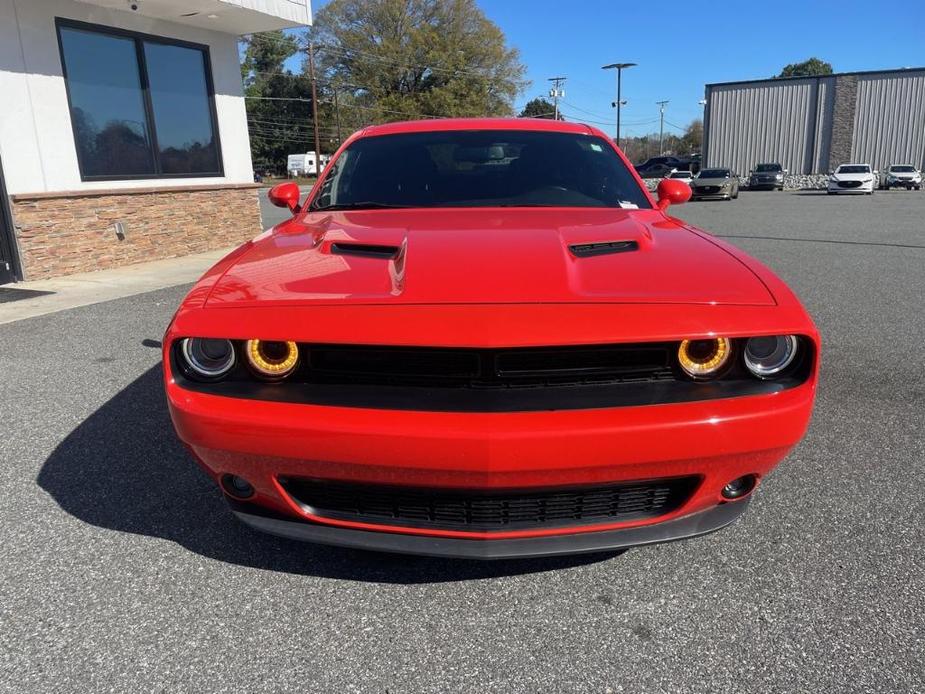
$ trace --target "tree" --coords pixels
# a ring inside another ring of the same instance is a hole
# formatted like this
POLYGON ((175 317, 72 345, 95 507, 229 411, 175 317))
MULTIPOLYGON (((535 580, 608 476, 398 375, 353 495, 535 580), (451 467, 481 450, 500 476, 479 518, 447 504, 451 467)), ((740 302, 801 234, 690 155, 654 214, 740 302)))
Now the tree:
MULTIPOLYGON (((538 118, 553 119, 555 115, 555 106, 547 100, 541 97, 533 99, 527 103, 518 116, 522 118, 538 118)), ((564 121, 564 118, 560 112, 559 119, 564 121)))
POLYGON ((503 32, 486 17, 473 0, 332 0, 317 13, 309 38, 316 44, 321 84, 327 101, 333 100, 332 89, 336 89, 340 117, 346 131, 371 123, 428 117, 501 116, 513 114, 513 101, 526 85, 518 51, 507 46, 503 32))
POLYGON ((278 30, 245 37, 243 41, 243 58, 241 64, 253 164, 257 170, 285 171, 286 159, 289 153, 306 152, 314 149, 311 115, 311 95, 310 82, 305 75, 292 73, 283 66, 287 60, 301 51, 301 46, 297 38, 278 30))
POLYGON ((812 57, 802 62, 790 64, 786 65, 778 76, 778 78, 791 77, 800 77, 822 75, 829 75, 833 73, 831 64, 815 57, 812 57))
POLYGON ((686 128, 685 133, 681 139, 681 147, 685 153, 701 152, 703 137, 703 123, 701 119, 695 119, 686 128))

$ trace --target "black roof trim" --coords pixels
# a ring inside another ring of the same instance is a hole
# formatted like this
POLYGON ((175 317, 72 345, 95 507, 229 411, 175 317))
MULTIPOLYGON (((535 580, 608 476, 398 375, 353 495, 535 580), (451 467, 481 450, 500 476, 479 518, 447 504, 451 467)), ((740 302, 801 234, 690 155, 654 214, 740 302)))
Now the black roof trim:
POLYGON ((892 75, 906 73, 925 72, 925 67, 910 67, 906 68, 897 68, 891 69, 858 71, 838 72, 827 75, 797 76, 789 77, 776 77, 709 83, 704 84, 706 88, 721 86, 728 86, 742 84, 752 84, 770 82, 780 82, 807 79, 814 79, 829 78, 852 75, 892 75))

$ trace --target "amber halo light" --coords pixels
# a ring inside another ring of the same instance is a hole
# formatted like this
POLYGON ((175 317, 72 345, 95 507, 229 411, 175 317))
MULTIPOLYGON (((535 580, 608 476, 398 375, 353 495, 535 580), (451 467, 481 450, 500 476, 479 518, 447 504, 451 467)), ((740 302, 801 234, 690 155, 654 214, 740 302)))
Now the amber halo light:
POLYGON ((245 342, 245 352, 248 364, 257 375, 269 380, 282 379, 289 375, 296 367, 299 356, 299 350, 297 344, 292 341, 271 341, 252 339, 245 342))
POLYGON ((714 377, 720 373, 729 361, 732 351, 732 346, 729 338, 719 337, 707 339, 687 340, 682 341, 678 350, 678 361, 683 371, 689 376, 695 379, 706 379, 714 377))

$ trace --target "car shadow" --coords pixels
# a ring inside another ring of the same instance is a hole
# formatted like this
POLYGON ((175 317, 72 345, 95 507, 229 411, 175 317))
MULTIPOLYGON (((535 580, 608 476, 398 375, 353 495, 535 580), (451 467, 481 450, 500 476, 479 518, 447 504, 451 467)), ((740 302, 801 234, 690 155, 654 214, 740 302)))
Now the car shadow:
POLYGON ((191 551, 210 558, 249 567, 305 575, 374 582, 407 584, 480 579, 547 571, 588 564, 614 557, 616 553, 495 561, 460 560, 396 555, 303 543, 261 534, 238 522, 227 507, 217 486, 201 471, 176 438, 167 410, 159 365, 145 372, 76 427, 54 450, 41 469, 36 481, 66 512, 87 523, 107 529, 171 540, 191 551))

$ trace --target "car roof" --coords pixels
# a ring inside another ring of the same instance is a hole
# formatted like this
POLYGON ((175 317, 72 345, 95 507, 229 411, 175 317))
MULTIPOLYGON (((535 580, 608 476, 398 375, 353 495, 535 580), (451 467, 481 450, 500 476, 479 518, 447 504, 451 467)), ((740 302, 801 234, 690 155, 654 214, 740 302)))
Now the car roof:
POLYGON ((379 125, 369 126, 358 133, 359 137, 364 137, 404 133, 452 131, 457 130, 515 130, 591 134, 604 135, 600 131, 585 124, 536 118, 445 118, 396 122, 379 125))

